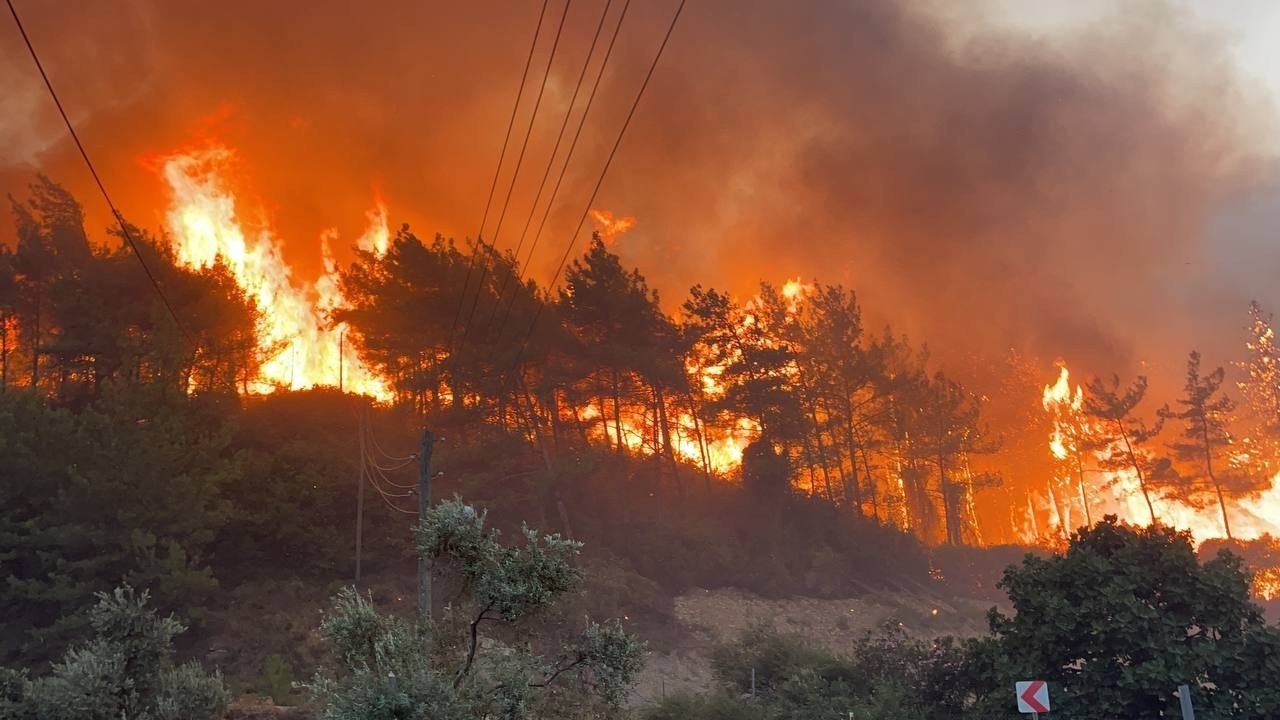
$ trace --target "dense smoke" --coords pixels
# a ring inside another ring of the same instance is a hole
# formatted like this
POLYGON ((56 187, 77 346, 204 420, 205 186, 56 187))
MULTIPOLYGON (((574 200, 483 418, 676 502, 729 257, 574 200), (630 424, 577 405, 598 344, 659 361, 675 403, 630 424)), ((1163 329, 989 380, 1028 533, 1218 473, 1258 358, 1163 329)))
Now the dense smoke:
MULTIPOLYGON (((1225 48, 1175 9, 1157 3, 1087 29, 1036 39, 999 30, 988 18, 947 16, 888 0, 800 3, 692 0, 595 206, 639 219, 614 247, 647 274, 672 309, 695 281, 747 293, 755 280, 798 276, 845 284, 860 291, 874 323, 891 322, 942 355, 1017 348, 1041 359, 1068 356, 1089 371, 1131 370, 1144 360, 1175 374, 1186 350, 1199 345, 1216 364, 1235 351, 1247 299, 1273 300, 1269 288, 1238 281, 1234 267, 1273 268, 1276 253, 1247 230, 1257 223, 1222 220, 1239 199, 1268 179, 1254 143, 1270 121, 1235 78, 1225 48)), ((210 133, 239 148, 257 210, 288 239, 291 261, 304 276, 318 269, 317 236, 332 225, 354 239, 375 191, 387 200, 394 222, 408 221, 422 234, 475 235, 539 3, 318 3, 302 11, 290 3, 134 3, 128 7, 20 2, 30 32, 126 215, 157 228, 165 200, 146 160, 210 133)), ((557 259, 675 4, 642 2, 632 5, 549 234, 533 264, 544 272, 557 259)), ((106 224, 10 24, 0 30, 0 80, 13 88, 0 103, 0 185, 17 192, 37 168, 68 184, 106 224)), ((539 122, 499 246, 514 244, 603 2, 579 0, 572 5, 539 122)), ((537 56, 543 59, 562 5, 551 2, 537 56)))

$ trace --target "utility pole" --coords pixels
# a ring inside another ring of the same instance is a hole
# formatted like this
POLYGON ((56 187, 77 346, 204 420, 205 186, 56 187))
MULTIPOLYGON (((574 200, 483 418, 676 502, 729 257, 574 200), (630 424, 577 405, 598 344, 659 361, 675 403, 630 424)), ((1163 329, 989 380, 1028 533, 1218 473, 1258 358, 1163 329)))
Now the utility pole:
POLYGON ((358 586, 361 579, 362 545, 363 523, 364 497, 365 464, 366 460, 365 435, 362 416, 357 409, 357 424, 358 428, 360 457, 358 469, 358 479, 355 549, 355 582, 358 586))
MULTIPOLYGON (((424 429, 422 433, 419 460, 418 512, 419 522, 426 517, 431 505, 431 468, 433 437, 429 430, 424 429)), ((432 563, 431 558, 424 553, 419 555, 418 576, 418 615, 421 628, 426 629, 431 621, 431 577, 432 563)))

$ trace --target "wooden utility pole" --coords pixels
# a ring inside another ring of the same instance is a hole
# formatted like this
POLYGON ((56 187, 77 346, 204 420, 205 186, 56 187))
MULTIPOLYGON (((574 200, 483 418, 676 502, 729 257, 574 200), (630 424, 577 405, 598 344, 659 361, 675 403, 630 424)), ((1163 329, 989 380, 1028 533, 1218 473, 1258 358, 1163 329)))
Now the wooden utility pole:
MULTIPOLYGON (((419 460, 418 512, 419 522, 426 517, 431 505, 431 467, 433 436, 429 430, 424 429, 422 433, 419 460)), ((418 578, 418 614, 420 625, 424 629, 428 627, 431 620, 431 578, 432 560, 427 554, 423 553, 419 555, 418 578)))
POLYGON ((365 466, 366 458, 364 420, 357 409, 357 424, 358 428, 360 457, 358 465, 357 492, 356 532, 355 543, 355 582, 358 586, 361 579, 362 544, 363 526, 365 466))

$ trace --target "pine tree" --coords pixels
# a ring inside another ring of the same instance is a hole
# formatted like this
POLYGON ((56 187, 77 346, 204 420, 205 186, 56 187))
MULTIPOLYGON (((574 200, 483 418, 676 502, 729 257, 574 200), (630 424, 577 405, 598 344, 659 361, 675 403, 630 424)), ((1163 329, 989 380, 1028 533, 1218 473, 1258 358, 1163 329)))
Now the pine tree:
POLYGON ((661 312, 656 291, 651 290, 638 270, 625 270, 619 256, 610 252, 597 233, 584 257, 574 261, 565 274, 565 287, 559 292, 562 314, 578 346, 577 356, 586 361, 588 382, 598 389, 596 401, 602 419, 612 413, 613 443, 620 451, 630 444, 624 434, 624 416, 639 408, 645 417, 652 410, 653 420, 649 428, 639 427, 642 432, 652 429, 652 449, 673 461, 671 424, 668 419, 667 396, 683 384, 683 374, 675 342, 676 332, 670 320, 661 312))
POLYGON ((1201 374, 1201 355, 1194 351, 1189 355, 1184 395, 1176 401, 1181 409, 1176 411, 1164 408, 1160 411, 1161 418, 1181 421, 1180 440, 1169 444, 1176 460, 1196 469, 1196 473, 1174 488, 1179 498, 1191 505, 1203 505, 1208 494, 1219 505, 1225 534, 1228 539, 1232 538, 1226 498, 1255 493, 1266 487, 1253 476, 1234 466, 1229 451, 1234 442, 1229 429, 1232 413, 1236 407, 1233 400, 1220 392, 1225 372, 1221 366, 1207 374, 1201 374), (1201 471, 1207 479, 1208 485, 1196 481, 1201 471))
POLYGON ((981 408, 976 399, 955 381, 938 371, 928 387, 926 400, 919 414, 916 433, 925 447, 924 452, 937 474, 938 492, 941 498, 946 542, 955 545, 964 544, 966 509, 972 494, 979 489, 993 485, 999 479, 985 475, 975 475, 968 470, 968 455, 994 452, 996 448, 981 421, 981 408))
POLYGON ((1280 462, 1280 348, 1277 344, 1270 314, 1263 311, 1258 302, 1250 302, 1249 312, 1250 316, 1249 337, 1246 343, 1248 358, 1238 364, 1247 373, 1247 379, 1238 383, 1245 405, 1246 416, 1253 429, 1247 446, 1257 449, 1255 462, 1273 473, 1280 462))
POLYGON ((1109 383, 1097 377, 1088 382, 1084 406, 1086 415, 1098 420, 1109 442, 1101 465, 1108 470, 1133 469, 1153 524, 1159 522, 1152 499, 1159 478, 1158 467, 1142 449, 1145 444, 1158 435, 1163 425, 1163 418, 1159 418, 1153 426, 1148 426, 1133 413, 1145 397, 1149 382, 1145 376, 1138 376, 1132 385, 1121 392, 1119 376, 1113 376, 1109 383))

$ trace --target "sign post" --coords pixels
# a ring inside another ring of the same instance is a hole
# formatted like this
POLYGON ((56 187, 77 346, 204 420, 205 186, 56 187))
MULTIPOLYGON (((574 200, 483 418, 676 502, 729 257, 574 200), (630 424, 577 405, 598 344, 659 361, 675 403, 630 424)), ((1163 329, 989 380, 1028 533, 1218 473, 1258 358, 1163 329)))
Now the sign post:
POLYGON ((1184 684, 1178 687, 1178 692, 1183 720, 1195 720, 1195 716, 1190 694, 1189 686, 1184 684))
POLYGON ((1019 712, 1032 715, 1033 720, 1038 720, 1040 713, 1048 713, 1050 709, 1049 695, 1047 683, 1041 679, 1031 681, 1020 681, 1015 683, 1015 693, 1019 712))

